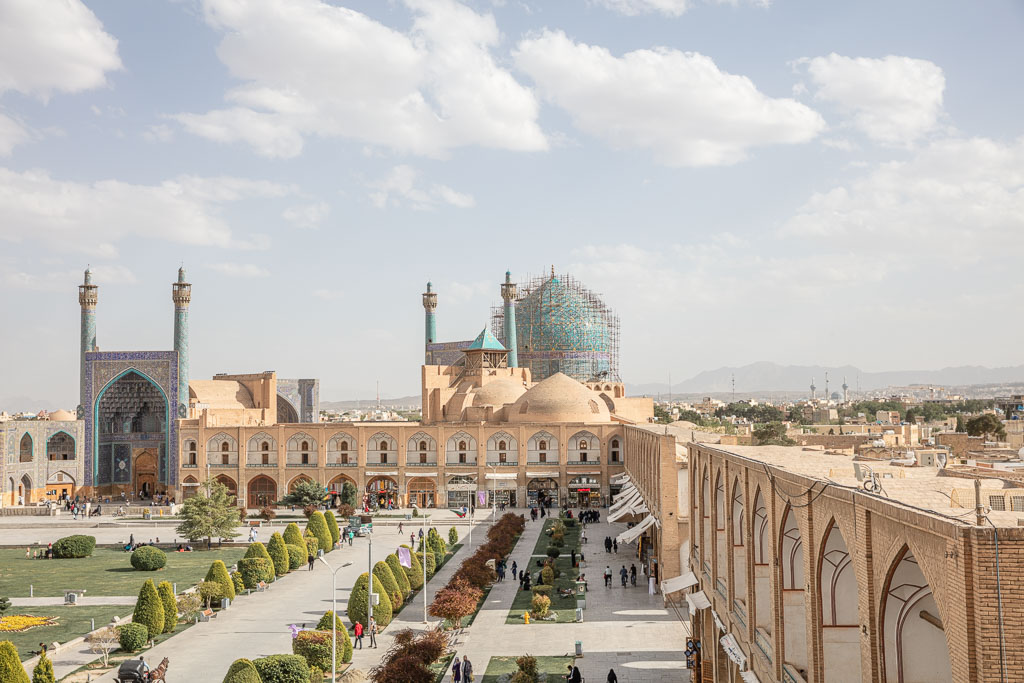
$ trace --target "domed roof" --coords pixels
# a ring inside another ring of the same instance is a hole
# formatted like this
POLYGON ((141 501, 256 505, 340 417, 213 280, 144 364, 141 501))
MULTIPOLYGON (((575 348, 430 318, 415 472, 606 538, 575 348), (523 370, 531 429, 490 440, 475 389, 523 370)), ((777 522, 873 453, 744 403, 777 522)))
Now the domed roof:
POLYGON ((503 378, 489 382, 473 392, 472 406, 494 406, 498 407, 508 404, 513 403, 527 391, 521 381, 510 378, 503 378))
POLYGON ((579 382, 560 372, 545 379, 520 396, 509 410, 509 422, 609 422, 611 418, 607 407, 598 394, 579 382))
POLYGON ((68 411, 64 410, 57 410, 49 414, 49 419, 52 421, 74 421, 77 419, 76 415, 68 411))

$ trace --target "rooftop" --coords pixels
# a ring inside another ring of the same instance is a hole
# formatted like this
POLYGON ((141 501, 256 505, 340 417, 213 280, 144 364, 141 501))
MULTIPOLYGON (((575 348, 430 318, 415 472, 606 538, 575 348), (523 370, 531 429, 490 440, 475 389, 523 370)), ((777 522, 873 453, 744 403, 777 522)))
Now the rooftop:
POLYGON ((489 330, 485 328, 481 332, 470 345, 467 350, 486 350, 503 351, 507 350, 494 336, 489 330))

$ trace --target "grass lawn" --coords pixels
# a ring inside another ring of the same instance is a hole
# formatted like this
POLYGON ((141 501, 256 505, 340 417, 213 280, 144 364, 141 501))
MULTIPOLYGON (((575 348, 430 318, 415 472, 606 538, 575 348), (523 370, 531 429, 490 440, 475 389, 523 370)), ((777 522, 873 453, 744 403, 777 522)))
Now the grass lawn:
MULTIPOLYGON (((102 656, 69 674, 62 681, 66 683, 86 683, 91 680, 95 680, 110 670, 116 670, 124 660, 144 655, 151 666, 159 665, 159 660, 150 657, 147 653, 151 648, 147 648, 138 652, 129 653, 116 649, 108 655, 108 665, 104 667, 102 656)), ((173 633, 159 635, 153 640, 156 646, 166 640, 195 625, 194 624, 180 622, 173 633)), ((171 667, 173 668, 174 658, 171 656, 171 667)))
MULTIPOLYGON (((564 546, 560 549, 562 553, 556 561, 554 566, 561 571, 560 577, 556 578, 551 595, 551 611, 556 617, 556 621, 538 621, 531 619, 531 624, 575 622, 576 600, 574 596, 563 598, 558 595, 558 589, 568 589, 575 590, 575 581, 579 571, 571 566, 571 551, 574 547, 579 551, 581 529, 578 523, 573 526, 567 526, 565 531, 564 546)), ((532 585, 537 585, 537 579, 540 569, 536 561, 546 559, 546 550, 550 543, 550 537, 546 532, 554 523, 555 519, 547 519, 534 548, 529 569, 534 580, 532 585)), ((506 624, 524 624, 523 613, 530 611, 533 595, 532 591, 517 591, 506 620, 506 624)))
MULTIPOLYGON (((580 545, 581 526, 575 519, 571 521, 577 522, 572 526, 566 526, 564 537, 564 546, 560 549, 564 555, 569 555, 571 549, 575 547, 579 553, 580 545)), ((538 555, 545 555, 548 545, 550 545, 550 537, 546 532, 554 525, 555 519, 547 519, 531 554, 538 555)), ((561 520, 564 522, 568 520, 561 520)))
POLYGON ((450 652, 434 663, 429 667, 431 671, 435 673, 434 683, 442 683, 451 678, 445 679, 449 674, 451 666, 451 663, 455 656, 455 652, 450 652))
POLYGON ((93 606, 11 607, 6 616, 23 615, 54 617, 58 620, 56 625, 35 627, 21 632, 0 632, 0 640, 10 640, 17 647, 22 660, 30 659, 32 650, 37 650, 40 642, 50 644, 56 641, 63 643, 88 633, 91 629, 90 619, 95 619, 96 628, 100 628, 108 624, 114 616, 121 617, 131 614, 135 608, 131 605, 105 605, 93 606))
MULTIPOLYGON (((538 673, 547 673, 549 681, 557 681, 559 676, 563 676, 568 672, 568 667, 573 661, 574 657, 564 656, 536 656, 538 673)), ((501 675, 518 672, 518 667, 516 663, 516 657, 506 656, 499 656, 490 658, 485 672, 480 683, 496 683, 501 675)))
MULTIPOLYGON (((218 559, 223 560, 229 568, 243 556, 247 548, 243 546, 211 550, 199 550, 189 553, 167 552, 167 567, 153 572, 136 571, 130 564, 130 554, 116 549, 97 548, 91 557, 79 559, 26 560, 24 550, 0 549, 0 594, 9 597, 29 597, 29 584, 34 585, 34 597, 63 597, 65 589, 85 589, 88 596, 136 595, 144 581, 151 578, 157 583, 166 580, 176 584, 179 593, 204 578, 212 562, 218 559)), ((81 606, 72 609, 86 609, 81 606)))

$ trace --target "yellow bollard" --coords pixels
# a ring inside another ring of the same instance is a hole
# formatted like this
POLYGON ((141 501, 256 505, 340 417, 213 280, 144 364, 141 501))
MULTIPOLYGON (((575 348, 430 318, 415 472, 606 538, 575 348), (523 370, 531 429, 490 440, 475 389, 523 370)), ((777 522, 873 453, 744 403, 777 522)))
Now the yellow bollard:
POLYGON ((529 612, 524 612, 524 618, 525 624, 529 624, 530 622, 530 617, 529 612))

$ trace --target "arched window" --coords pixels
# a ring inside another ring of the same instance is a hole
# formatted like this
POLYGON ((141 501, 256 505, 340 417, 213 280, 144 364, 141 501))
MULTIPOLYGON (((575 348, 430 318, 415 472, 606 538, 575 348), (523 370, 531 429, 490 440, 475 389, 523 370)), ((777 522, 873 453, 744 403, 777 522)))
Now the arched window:
POLYGON ((460 441, 458 445, 458 450, 460 451, 464 451, 467 449, 465 441, 460 441))
POLYGON ((269 443, 265 440, 261 445, 261 464, 265 465, 269 464, 269 443))
POLYGON ((301 444, 300 450, 304 451, 308 451, 309 449, 308 441, 302 441, 301 444))
POLYGON ((188 464, 193 465, 197 465, 197 445, 195 441, 190 441, 188 445, 188 464))
POLYGON ((427 445, 426 441, 421 440, 418 446, 420 451, 426 451, 427 449, 427 445))
POLYGON ((340 442, 340 450, 343 451, 349 451, 348 442, 344 440, 340 442))
POLYGON ((539 443, 539 450, 547 450, 547 441, 542 439, 539 443))
POLYGON ((230 449, 230 444, 227 442, 223 442, 221 445, 221 451, 224 452, 228 452, 230 449))
POLYGON ((612 439, 610 446, 610 456, 611 462, 619 462, 620 460, 619 439, 612 439))
POLYGON ((23 436, 20 442, 20 454, 19 461, 23 463, 26 462, 31 462, 33 457, 33 444, 31 436, 27 433, 23 435, 23 436))
POLYGON ((268 451, 269 449, 269 443, 265 441, 261 443, 261 451, 268 451))

